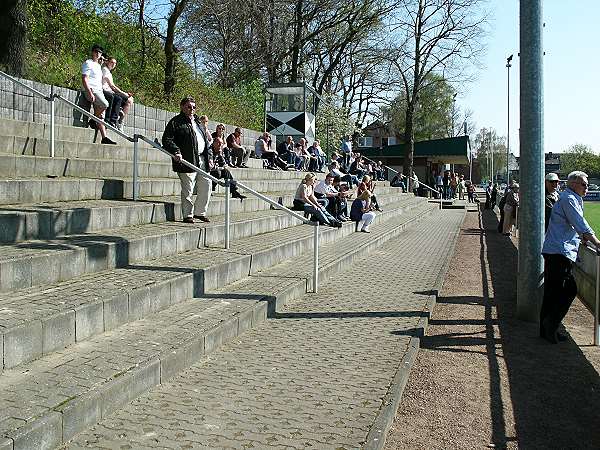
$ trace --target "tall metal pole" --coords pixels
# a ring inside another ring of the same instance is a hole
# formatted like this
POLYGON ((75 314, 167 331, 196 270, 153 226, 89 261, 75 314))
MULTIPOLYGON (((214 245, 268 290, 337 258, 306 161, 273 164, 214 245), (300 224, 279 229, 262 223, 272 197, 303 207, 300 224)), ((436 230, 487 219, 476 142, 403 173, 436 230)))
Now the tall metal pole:
POLYGON ((50 149, 49 153, 51 158, 55 156, 55 104, 54 85, 51 85, 50 102, 50 149))
POLYGON ((224 231, 225 249, 230 249, 230 227, 231 217, 230 206, 231 180, 226 178, 225 183, 224 191, 225 195, 225 218, 224 231))
POLYGON ((507 65, 506 63, 507 71, 507 146, 506 144, 507 149, 506 156, 507 154, 506 169, 507 173, 506 178, 507 182, 507 186, 510 185, 509 159, 510 151, 510 90, 510 74, 511 62, 513 57, 512 53, 507 59, 507 65))
POLYGON ((313 292, 318 294, 319 274, 318 276, 319 258, 319 229, 320 227, 318 222, 314 225, 313 246, 313 292))
POLYGON ((528 321, 537 322, 542 291, 543 265, 541 253, 544 233, 543 144, 543 99, 542 0, 519 1, 520 15, 520 111, 520 182, 519 233, 519 268, 517 284, 517 318, 528 321))
POLYGON ((133 183, 132 192, 134 201, 138 201, 139 197, 138 162, 139 154, 139 135, 134 133, 134 139, 133 162, 133 183))
POLYGON ((494 158, 493 149, 492 132, 490 127, 489 141, 489 145, 491 161, 491 165, 490 178, 493 184, 494 180, 494 163, 493 156, 494 158))

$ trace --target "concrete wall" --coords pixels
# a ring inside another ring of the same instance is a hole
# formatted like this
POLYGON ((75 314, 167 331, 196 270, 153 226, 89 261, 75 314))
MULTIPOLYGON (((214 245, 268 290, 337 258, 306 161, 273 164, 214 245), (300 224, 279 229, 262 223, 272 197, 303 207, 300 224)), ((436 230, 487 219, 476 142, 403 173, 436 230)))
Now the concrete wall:
MULTIPOLYGON (((0 76, 0 117, 4 117, 17 120, 50 123, 50 114, 49 102, 32 94, 24 88, 0 76)), ((167 122, 177 113, 147 106, 136 102, 125 120, 124 132, 130 136, 135 133, 144 135, 150 138, 161 137, 167 122)), ((55 106, 56 123, 63 125, 80 126, 84 125, 79 112, 58 99, 55 106)), ((55 87, 55 93, 77 104, 81 95, 79 91, 72 90, 67 88, 55 87)), ((253 146, 260 133, 255 130, 243 129, 243 145, 253 146)), ((51 90, 50 85, 23 79, 19 80, 48 96, 51 90)), ((226 134, 232 133, 236 125, 232 124, 226 124, 226 134)), ((209 127, 213 132, 217 123, 210 120, 209 127)))
POLYGON ((596 253, 585 246, 581 244, 578 255, 579 262, 574 265, 573 273, 577 283, 578 291, 578 295, 592 312, 594 311, 595 307, 596 285, 596 270, 597 258, 596 253))

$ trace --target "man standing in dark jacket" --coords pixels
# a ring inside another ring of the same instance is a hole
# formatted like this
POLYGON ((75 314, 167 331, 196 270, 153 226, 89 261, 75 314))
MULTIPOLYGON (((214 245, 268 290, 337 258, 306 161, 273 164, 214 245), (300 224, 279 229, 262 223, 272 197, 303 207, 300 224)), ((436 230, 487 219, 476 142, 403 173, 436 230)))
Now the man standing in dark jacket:
POLYGON ((173 169, 179 176, 181 183, 181 199, 183 223, 194 223, 194 217, 206 223, 210 221, 206 216, 207 209, 211 194, 211 181, 183 164, 182 159, 207 172, 211 171, 212 159, 212 151, 207 138, 205 130, 195 112, 195 100, 191 97, 184 97, 180 104, 181 112, 170 120, 164 132, 162 139, 163 147, 173 155, 173 169), (197 194, 195 202, 191 202, 195 184, 197 188, 197 194))

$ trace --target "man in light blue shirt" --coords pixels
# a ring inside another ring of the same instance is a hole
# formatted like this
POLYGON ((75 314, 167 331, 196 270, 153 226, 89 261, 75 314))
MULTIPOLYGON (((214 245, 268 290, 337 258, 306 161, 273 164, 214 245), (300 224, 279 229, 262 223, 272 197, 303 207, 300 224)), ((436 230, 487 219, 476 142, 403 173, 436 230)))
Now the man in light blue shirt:
POLYGON ((568 174, 567 187, 553 207, 542 251, 545 263, 544 276, 544 296, 540 316, 540 336, 550 342, 555 343, 566 340, 566 336, 558 332, 559 325, 567 313, 572 302, 577 293, 577 287, 572 272, 572 266, 576 259, 580 243, 589 241, 596 246, 600 246, 600 242, 583 216, 583 198, 587 191, 588 183, 587 174, 580 171, 575 171, 568 174))

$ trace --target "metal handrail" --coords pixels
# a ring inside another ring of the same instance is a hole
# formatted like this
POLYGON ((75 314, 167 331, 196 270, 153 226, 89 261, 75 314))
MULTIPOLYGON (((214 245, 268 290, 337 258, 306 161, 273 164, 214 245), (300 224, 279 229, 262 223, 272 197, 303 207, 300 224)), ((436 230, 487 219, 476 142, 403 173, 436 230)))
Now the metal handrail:
MULTIPOLYGON (((134 144, 133 167, 133 198, 136 202, 139 196, 138 167, 139 139, 173 158, 172 154, 155 142, 140 134, 134 134, 133 138, 72 102, 54 93, 54 85, 51 86, 51 94, 47 96, 0 70, 0 75, 28 90, 51 103, 50 124, 51 130, 49 154, 54 158, 55 126, 55 117, 54 100, 58 99, 74 108, 85 116, 113 131, 120 136, 134 144)), ((266 202, 276 209, 281 210, 304 223, 314 226, 313 243, 313 291, 317 293, 319 279, 318 275, 319 239, 319 233, 320 227, 319 222, 313 222, 275 201, 238 181, 236 186, 266 202)), ((225 187, 225 248, 230 249, 230 180, 221 181, 203 170, 182 159, 182 164, 214 182, 225 187)))
MULTIPOLYGON (((434 193, 438 195, 439 195, 439 201, 440 199, 439 205, 441 210, 443 208, 442 203, 443 199, 442 198, 441 191, 435 189, 417 179, 416 178, 407 176, 403 174, 400 174, 400 176, 414 181, 419 183, 419 185, 422 185, 427 188, 434 193)), ((408 181, 407 183, 407 190, 408 188, 408 181)))

